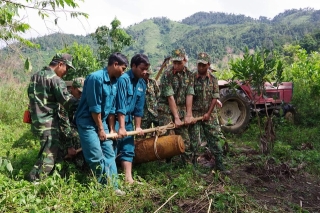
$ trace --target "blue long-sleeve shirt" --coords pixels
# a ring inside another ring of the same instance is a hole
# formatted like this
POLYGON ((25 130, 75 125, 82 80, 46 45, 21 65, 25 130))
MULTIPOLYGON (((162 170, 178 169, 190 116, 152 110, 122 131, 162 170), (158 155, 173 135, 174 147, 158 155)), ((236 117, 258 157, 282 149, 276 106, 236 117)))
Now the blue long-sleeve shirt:
POLYGON ((116 107, 116 113, 120 113, 125 115, 125 122, 127 123, 132 121, 132 116, 143 117, 143 111, 145 102, 146 84, 142 78, 138 79, 135 78, 131 69, 118 78, 117 84, 116 107))
POLYGON ((105 67, 104 69, 94 72, 87 76, 86 80, 85 80, 82 94, 79 105, 77 109, 76 116, 76 121, 77 125, 87 126, 86 125, 96 126, 96 125, 92 117, 91 113, 101 113, 101 118, 105 129, 108 129, 106 122, 106 120, 109 114, 115 114, 115 99, 117 91, 116 84, 117 86, 117 80, 111 80, 109 77, 108 71, 105 67))

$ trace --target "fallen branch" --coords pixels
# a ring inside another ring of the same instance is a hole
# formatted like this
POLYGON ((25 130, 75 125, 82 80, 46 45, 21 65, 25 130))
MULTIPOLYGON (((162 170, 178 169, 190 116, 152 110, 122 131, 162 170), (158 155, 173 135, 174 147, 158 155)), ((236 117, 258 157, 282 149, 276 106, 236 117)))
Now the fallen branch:
POLYGON ((154 213, 157 213, 165 204, 169 202, 169 200, 171 200, 174 196, 178 194, 178 192, 177 192, 171 196, 166 202, 157 209, 154 213))

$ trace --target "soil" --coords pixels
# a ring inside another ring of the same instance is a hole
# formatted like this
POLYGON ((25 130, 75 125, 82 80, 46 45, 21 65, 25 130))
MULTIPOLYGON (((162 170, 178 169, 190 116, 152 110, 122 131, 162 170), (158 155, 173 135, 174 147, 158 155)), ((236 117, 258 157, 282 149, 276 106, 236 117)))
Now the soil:
MULTIPOLYGON (((320 181, 319 177, 310 174, 304 171, 305 165, 301 165, 296 168, 290 168, 288 164, 284 163, 276 163, 272 158, 270 159, 262 165, 257 163, 261 161, 260 155, 256 151, 246 147, 243 147, 231 158, 236 159, 244 155, 248 158, 243 162, 234 162, 234 165, 230 166, 231 170, 229 176, 231 184, 245 187, 247 193, 240 196, 244 196, 250 199, 245 200, 253 200, 252 205, 256 207, 255 210, 259 210, 259 212, 309 212, 315 213, 320 212, 320 181)), ((183 200, 178 205, 182 208, 184 212, 208 212, 208 198, 206 194, 195 200, 183 200)), ((224 181, 223 177, 216 181, 215 182, 213 174, 201 174, 199 175, 211 185, 205 191, 215 193, 219 191, 224 191, 224 187, 229 184, 224 181)), ((251 212, 254 210, 246 209, 246 212, 251 212)), ((242 212, 239 208, 238 212, 242 212)))
POLYGON ((276 165, 272 158, 263 165, 256 165, 258 153, 248 148, 246 150, 241 152, 241 155, 246 154, 249 160, 245 163, 240 165, 234 165, 229 176, 233 182, 244 186, 251 197, 261 206, 267 211, 272 212, 276 210, 282 212, 296 212, 302 209, 311 212, 320 212, 320 178, 306 173, 303 169, 304 165, 301 165, 296 168, 290 168, 288 164, 284 163, 278 164, 276 165))

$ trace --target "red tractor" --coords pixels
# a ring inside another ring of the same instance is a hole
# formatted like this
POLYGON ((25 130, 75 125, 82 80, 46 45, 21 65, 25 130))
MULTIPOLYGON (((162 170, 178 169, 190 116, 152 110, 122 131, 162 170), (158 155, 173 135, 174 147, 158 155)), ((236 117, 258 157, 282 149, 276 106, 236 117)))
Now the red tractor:
POLYGON ((236 89, 231 89, 229 86, 229 82, 224 80, 219 80, 220 100, 223 105, 220 111, 220 121, 222 126, 222 130, 226 132, 235 133, 240 133, 244 131, 249 123, 252 113, 253 115, 256 111, 260 113, 269 113, 269 114, 273 111, 274 114, 280 114, 281 109, 285 117, 292 121, 294 114, 294 108, 290 103, 292 98, 293 90, 293 82, 284 82, 279 85, 278 88, 269 83, 265 83, 265 91, 263 95, 258 95, 253 87, 248 83, 237 82, 238 88, 236 89))

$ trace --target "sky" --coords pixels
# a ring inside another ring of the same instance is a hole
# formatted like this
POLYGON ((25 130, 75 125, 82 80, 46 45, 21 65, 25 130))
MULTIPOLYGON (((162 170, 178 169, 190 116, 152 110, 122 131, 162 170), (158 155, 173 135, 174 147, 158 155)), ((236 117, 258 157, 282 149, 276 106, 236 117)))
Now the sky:
MULTIPOLYGON (((255 18, 259 18, 259 16, 264 16, 272 19, 276 15, 289 9, 312 8, 320 10, 320 0, 156 0, 85 0, 85 2, 80 2, 77 10, 89 14, 89 18, 72 19, 64 13, 58 13, 58 27, 53 24, 54 17, 44 22, 37 16, 37 12, 29 9, 25 13, 21 13, 20 18, 31 25, 32 29, 22 36, 27 38, 41 36, 57 32, 80 35, 86 35, 95 31, 96 28, 103 25, 110 26, 111 21, 116 17, 120 20, 124 28, 147 19, 154 17, 166 17, 174 21, 179 21, 197 12, 223 12, 228 13, 241 14, 255 18)), ((20 1, 25 3, 25 0, 20 1)))

